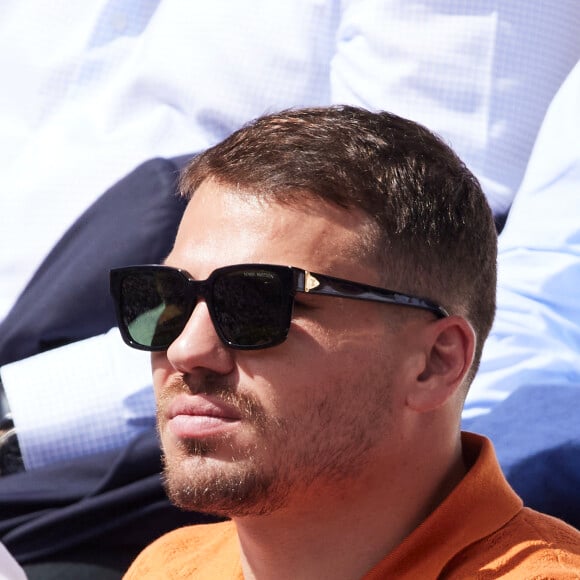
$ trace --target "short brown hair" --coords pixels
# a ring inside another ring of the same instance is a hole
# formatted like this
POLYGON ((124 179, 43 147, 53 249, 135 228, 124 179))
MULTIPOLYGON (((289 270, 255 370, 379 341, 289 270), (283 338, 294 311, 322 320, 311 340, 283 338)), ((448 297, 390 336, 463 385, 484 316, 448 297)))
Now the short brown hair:
POLYGON ((490 330, 495 312, 497 236, 492 214, 478 181, 449 146, 425 127, 387 112, 371 112, 350 106, 288 110, 258 118, 194 159, 181 176, 181 192, 189 197, 206 178, 232 186, 247 194, 260 195, 279 203, 299 203, 305 199, 318 198, 345 208, 359 208, 378 226, 380 233, 370 250, 386 268, 382 277, 393 289, 427 297, 441 304, 452 314, 459 314, 471 321, 477 336, 476 354, 471 377, 478 366, 484 341, 490 330))

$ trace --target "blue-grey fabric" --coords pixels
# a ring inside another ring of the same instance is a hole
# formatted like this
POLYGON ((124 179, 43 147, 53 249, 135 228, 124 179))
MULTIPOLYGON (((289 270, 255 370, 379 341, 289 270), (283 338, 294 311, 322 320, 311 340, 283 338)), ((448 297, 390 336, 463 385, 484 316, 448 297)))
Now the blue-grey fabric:
POLYGON ((529 507, 558 517, 580 529, 580 386, 538 386, 522 387, 492 409, 491 413, 463 422, 464 429, 483 434, 489 437, 495 446, 499 462, 511 485, 529 507))
POLYGON ((113 186, 79 217, 45 259, 9 313, 0 326, 0 366, 55 347, 106 332, 116 324, 113 307, 109 292, 109 268, 136 263, 155 263, 163 260, 170 250, 186 203, 176 195, 176 182, 180 169, 192 155, 167 160, 159 158, 147 161, 113 186))

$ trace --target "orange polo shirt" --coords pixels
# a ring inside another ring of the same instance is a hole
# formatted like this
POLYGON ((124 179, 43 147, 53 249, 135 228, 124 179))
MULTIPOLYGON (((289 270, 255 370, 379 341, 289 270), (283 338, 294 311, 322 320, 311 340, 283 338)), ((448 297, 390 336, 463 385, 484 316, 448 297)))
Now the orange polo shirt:
MULTIPOLYGON (((472 465, 464 478, 434 512, 395 549, 365 575, 364 580, 394 579, 399 580, 447 579, 452 580, 505 578, 513 580, 542 579, 580 579, 580 532, 557 519, 523 507, 522 502, 504 478, 490 440, 477 435, 463 432, 464 454, 468 465, 472 465)), ((185 527, 168 533, 146 548, 137 558, 125 575, 125 580, 194 578, 200 580, 216 580, 243 579, 240 562, 239 547, 235 525, 229 522, 185 527)))

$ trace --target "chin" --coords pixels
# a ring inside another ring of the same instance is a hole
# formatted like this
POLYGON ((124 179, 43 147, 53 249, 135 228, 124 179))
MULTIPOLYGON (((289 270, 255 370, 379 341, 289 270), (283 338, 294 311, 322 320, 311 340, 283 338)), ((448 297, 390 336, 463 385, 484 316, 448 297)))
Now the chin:
POLYGON ((182 460, 165 461, 164 486, 170 501, 179 508, 189 511, 195 511, 229 518, 266 515, 278 510, 285 505, 289 496, 290 486, 282 485, 272 472, 259 472, 245 462, 232 464, 207 457, 187 457, 182 460))

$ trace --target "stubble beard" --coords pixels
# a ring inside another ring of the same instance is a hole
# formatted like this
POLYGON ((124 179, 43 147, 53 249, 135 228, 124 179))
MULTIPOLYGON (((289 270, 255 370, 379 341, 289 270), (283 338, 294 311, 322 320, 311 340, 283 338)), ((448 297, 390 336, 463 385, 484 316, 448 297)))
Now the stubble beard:
MULTIPOLYGON (((369 451, 377 442, 377 431, 372 428, 383 421, 391 412, 389 396, 385 393, 377 406, 368 408, 367 423, 349 422, 349 412, 337 418, 332 409, 332 402, 320 400, 309 407, 307 415, 289 416, 281 420, 268 417, 257 400, 247 394, 241 395, 234 393, 234 389, 223 384, 216 388, 204 384, 203 391, 215 394, 219 388, 221 398, 237 408, 246 425, 253 427, 255 446, 236 451, 226 435, 212 442, 196 441, 181 441, 177 453, 164 455, 164 485, 169 498, 177 506, 183 509, 232 518, 250 516, 267 515, 287 505, 293 495, 300 494, 319 484, 341 487, 357 477, 369 462, 369 451), (230 446, 231 456, 227 462, 217 460, 213 455, 216 447, 222 450, 230 446), (303 427, 314 423, 318 428, 304 435, 303 427), (337 425, 347 425, 338 432, 337 425)), ((170 399, 177 389, 174 385, 162 398, 170 399)), ((176 380, 177 388, 191 390, 182 380, 176 380)))
POLYGON ((280 478, 274 469, 258 465, 253 454, 242 458, 233 457, 226 465, 211 458, 213 446, 204 443, 190 442, 182 446, 183 452, 178 458, 169 457, 166 453, 163 458, 164 466, 164 487, 171 502, 182 509, 227 517, 240 517, 252 515, 266 515, 284 506, 290 493, 290 488, 280 483, 286 478, 280 478))
MULTIPOLYGON (((177 442, 177 453, 163 453, 163 483, 170 501, 182 509, 229 517, 241 517, 249 515, 265 515, 278 509, 285 504, 291 488, 280 483, 287 480, 274 465, 262 465, 256 456, 259 450, 255 446, 236 451, 227 435, 210 441, 190 440, 177 442), (212 457, 216 450, 230 447, 231 456, 227 462, 217 460, 212 457)), ((283 422, 267 418, 259 403, 252 396, 235 394, 227 385, 213 385, 211 380, 203 387, 203 392, 219 393, 220 398, 237 409, 246 425, 251 427, 256 436, 275 433, 277 441, 287 439, 287 428, 283 422)), ((176 391, 191 390, 180 377, 171 383, 160 401, 169 399, 176 391)), ((162 416, 158 411, 157 427, 162 427, 162 416)))

